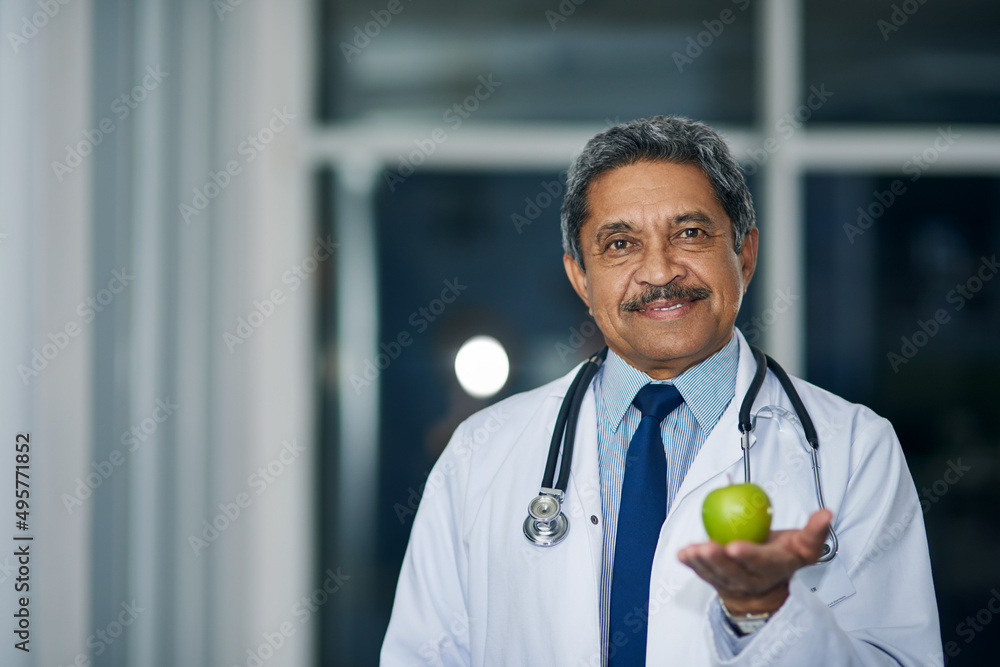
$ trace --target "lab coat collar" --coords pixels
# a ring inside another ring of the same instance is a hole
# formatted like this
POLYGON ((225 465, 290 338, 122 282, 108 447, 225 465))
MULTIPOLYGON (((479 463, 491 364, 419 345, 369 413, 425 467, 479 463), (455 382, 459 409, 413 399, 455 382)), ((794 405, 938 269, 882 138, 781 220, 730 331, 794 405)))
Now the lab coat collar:
MULTIPOLYGON (((710 431, 716 425, 730 394, 731 386, 727 387, 725 382, 715 381, 718 377, 732 378, 732 367, 737 364, 739 348, 735 334, 726 345, 708 358, 665 383, 676 386, 687 406, 703 430, 710 431)), ((620 427, 636 393, 643 387, 652 382, 658 382, 617 355, 613 350, 609 350, 607 358, 593 384, 601 388, 598 407, 600 420, 614 432, 620 427)))

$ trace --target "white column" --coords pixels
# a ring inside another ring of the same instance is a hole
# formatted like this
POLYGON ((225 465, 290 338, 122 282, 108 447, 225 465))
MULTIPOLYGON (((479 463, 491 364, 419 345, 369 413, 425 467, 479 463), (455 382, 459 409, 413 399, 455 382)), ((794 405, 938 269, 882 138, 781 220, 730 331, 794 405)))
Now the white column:
MULTIPOLYGON (((378 315, 379 293, 376 227, 373 195, 380 165, 364 152, 346 155, 337 167, 334 221, 336 241, 341 244, 336 273, 337 351, 337 392, 339 408, 339 430, 337 437, 339 460, 339 477, 335 483, 339 530, 338 541, 344 572, 360 582, 370 581, 371 564, 375 555, 376 493, 378 487, 380 383, 378 377, 362 387, 350 379, 359 377, 366 358, 374 363, 378 349, 378 315)), ((353 609, 365 610, 368 604, 356 587, 346 586, 336 605, 342 618, 353 609)), ((350 648, 349 628, 344 627, 334 644, 350 648)))
POLYGON ((311 174, 301 146, 312 114, 312 2, 298 0, 279 3, 242 3, 223 16, 217 28, 218 66, 214 172, 234 160, 242 168, 211 206, 216 214, 213 224, 213 329, 208 352, 215 361, 215 394, 223 404, 213 418, 216 450, 210 481, 210 512, 217 513, 219 500, 231 501, 239 491, 248 493, 252 503, 212 549, 213 611, 220 623, 210 654, 212 664, 244 664, 248 651, 258 651, 268 634, 291 632, 265 664, 276 667, 311 664, 317 619, 307 622, 293 613, 296 604, 319 586, 315 571, 315 435, 316 341, 314 324, 318 290, 326 249, 318 251, 312 207, 311 174), (235 332, 238 318, 250 319, 250 312, 262 312, 263 321, 246 341, 230 350, 222 334, 235 332), (248 155, 251 135, 260 146, 252 160, 248 155))
MULTIPOLYGON (((173 464, 178 473, 171 493, 173 514, 169 519, 176 540, 169 555, 175 566, 174 615, 166 629, 168 645, 174 646, 176 665, 204 665, 215 629, 208 605, 211 575, 208 553, 196 557, 187 537, 193 532, 197 536, 212 500, 208 493, 214 408, 211 358, 217 353, 218 340, 213 340, 211 287, 214 279, 213 234, 214 211, 210 208, 185 224, 175 204, 176 217, 168 223, 179 227, 177 265, 184 268, 173 278, 180 296, 174 323, 181 362, 173 371, 179 407, 176 416, 173 464)), ((216 129, 211 108, 214 97, 213 36, 216 26, 212 12, 200 2, 184 2, 179 9, 178 25, 184 42, 174 61, 177 104, 178 126, 184 130, 177 147, 177 189, 170 194, 178 201, 192 201, 191 184, 213 167, 212 138, 216 129)))
MULTIPOLYGON (((178 222, 166 214, 169 192, 164 190, 170 163, 165 129, 172 99, 179 94, 180 80, 171 73, 142 102, 142 106, 131 120, 134 131, 130 161, 133 166, 132 195, 132 266, 126 267, 139 277, 132 286, 128 381, 130 401, 126 407, 129 425, 141 424, 150 414, 159 399, 167 398, 165 356, 169 354, 167 330, 172 319, 165 301, 166 285, 173 278, 171 258, 165 256, 164 241, 178 222)), ((165 631, 170 601, 176 588, 164 579, 166 554, 161 553, 163 529, 173 511, 172 495, 165 492, 163 462, 171 450, 172 441, 165 436, 166 428, 155 430, 128 458, 130 509, 127 526, 129 596, 145 609, 143 617, 130 628, 128 639, 128 664, 156 665, 163 663, 157 652, 157 641, 165 631)), ((170 70, 165 31, 166 21, 164 0, 141 0, 135 3, 135 40, 130 83, 138 83, 147 75, 146 67, 170 70)))
MULTIPOLYGON (((70 515, 59 495, 73 492, 76 480, 92 471, 89 388, 92 332, 75 311, 77 306, 90 292, 90 163, 86 159, 60 182, 50 165, 52 161, 66 162, 66 144, 76 145, 93 125, 91 110, 91 2, 85 0, 62 7, 54 17, 47 17, 35 1, 0 2, 0 147, 0 361, 0 495, 11 512, 14 495, 14 440, 17 432, 31 432, 29 528, 24 534, 32 535, 30 571, 31 654, 13 649, 12 622, 0 647, 0 665, 50 665, 73 659, 85 646, 86 638, 93 630, 89 616, 89 511, 86 504, 70 515), (17 366, 31 367, 31 352, 53 344, 50 334, 59 339, 71 322, 78 333, 66 339, 39 374, 22 381, 17 366), (28 37, 14 49, 10 34, 28 37)), ((13 620, 14 576, 0 576, 0 610, 7 621, 13 620)), ((13 516, 0 536, 3 542, 0 565, 17 565, 12 556, 13 516)))
MULTIPOLYGON (((762 228, 761 239, 762 308, 767 307, 780 290, 800 296, 764 333, 764 348, 782 364, 789 373, 801 376, 805 370, 805 317, 807 302, 805 291, 805 224, 802 197, 802 176, 797 159, 796 144, 804 139, 805 128, 800 128, 768 161, 761 170, 763 199, 758 209, 762 228)), ((799 0, 765 0, 761 7, 758 43, 762 85, 759 123, 764 137, 774 136, 774 123, 802 103, 802 18, 799 0)))

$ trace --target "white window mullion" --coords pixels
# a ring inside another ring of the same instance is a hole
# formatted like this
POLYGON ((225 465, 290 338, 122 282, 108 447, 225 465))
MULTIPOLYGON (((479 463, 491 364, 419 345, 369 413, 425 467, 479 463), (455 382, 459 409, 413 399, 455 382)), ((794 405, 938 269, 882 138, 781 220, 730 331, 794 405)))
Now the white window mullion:
MULTIPOLYGON (((763 307, 767 307, 779 291, 788 291, 800 297, 764 333, 764 347, 785 366, 789 373, 802 376, 805 370, 805 317, 807 302, 805 291, 805 226, 802 190, 803 173, 794 144, 804 139, 805 128, 800 128, 781 149, 772 154, 761 170, 763 194, 758 210, 762 226, 760 275, 763 285, 760 295, 763 307)), ((761 6, 757 40, 758 58, 762 83, 759 125, 763 136, 767 137, 777 121, 801 104, 802 60, 802 18, 799 0, 766 0, 761 6)))

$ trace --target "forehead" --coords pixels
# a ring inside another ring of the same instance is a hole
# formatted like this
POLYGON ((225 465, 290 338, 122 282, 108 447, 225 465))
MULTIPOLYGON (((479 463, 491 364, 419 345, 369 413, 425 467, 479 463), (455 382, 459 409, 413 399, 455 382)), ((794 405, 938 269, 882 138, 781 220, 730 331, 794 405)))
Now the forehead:
POLYGON ((634 214, 651 209, 662 209, 662 213, 668 214, 677 209, 691 209, 715 216, 726 216, 711 182, 703 170, 697 164, 643 161, 606 171, 595 178, 588 189, 588 222, 609 215, 634 214))

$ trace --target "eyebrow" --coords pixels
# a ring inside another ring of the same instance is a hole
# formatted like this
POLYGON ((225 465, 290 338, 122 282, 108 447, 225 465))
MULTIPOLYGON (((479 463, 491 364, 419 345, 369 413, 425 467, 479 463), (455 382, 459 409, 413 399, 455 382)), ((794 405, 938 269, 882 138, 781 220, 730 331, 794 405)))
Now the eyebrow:
POLYGON ((716 221, 701 211, 692 211, 680 215, 673 219, 672 224, 682 224, 686 222, 700 222, 709 225, 715 225, 716 221))
MULTIPOLYGON (((632 224, 623 220, 604 223, 595 231, 595 242, 600 243, 608 237, 617 233, 633 231, 634 228, 632 224)), ((690 211, 681 214, 670 220, 671 226, 679 226, 691 222, 695 222, 704 224, 713 228, 717 226, 717 221, 701 211, 690 211)))
POLYGON ((609 222, 604 224, 596 230, 595 238, 596 242, 600 243, 607 237, 620 232, 631 231, 633 230, 633 226, 629 223, 624 221, 617 221, 613 222, 609 222))

